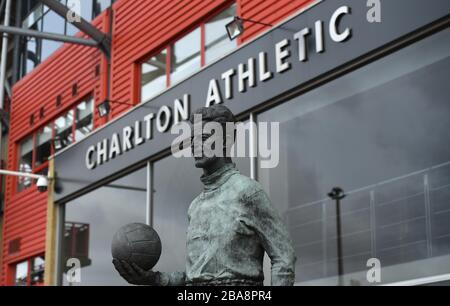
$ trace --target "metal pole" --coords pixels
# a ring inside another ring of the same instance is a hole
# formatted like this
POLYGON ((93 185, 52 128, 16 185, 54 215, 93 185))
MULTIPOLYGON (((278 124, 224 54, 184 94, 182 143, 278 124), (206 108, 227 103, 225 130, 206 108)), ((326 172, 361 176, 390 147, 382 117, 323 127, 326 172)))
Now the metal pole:
POLYGON ((271 24, 261 22, 249 19, 245 19, 240 17, 235 17, 236 19, 246 22, 255 23, 253 24, 258 24, 270 27, 274 26, 271 24))
POLYGON ((338 286, 344 286, 343 277, 344 274, 343 263, 342 236, 341 213, 340 205, 340 201, 346 197, 343 190, 339 187, 334 187, 328 195, 331 199, 335 200, 336 206, 336 229, 337 243, 338 277, 338 286))
MULTIPOLYGON (((21 38, 18 36, 14 36, 13 45, 14 43, 13 51, 12 78, 11 86, 13 86, 18 80, 20 78, 21 72, 19 72, 20 68, 20 52, 21 38)), ((20 0, 15 2, 15 12, 16 10, 15 19, 15 27, 20 27, 21 25, 22 9, 22 0, 20 0)))
POLYGON ((0 26, 0 32, 16 35, 22 36, 33 37, 50 40, 76 44, 84 45, 92 47, 97 47, 98 45, 94 40, 75 37, 58 34, 26 29, 15 27, 0 26))
MULTIPOLYGON (((3 34, 2 45, 0 64, 0 112, 4 107, 5 90, 6 70, 7 58, 8 46, 8 35, 5 33, 3 34)), ((10 23, 11 5, 11 0, 6 1, 5 13, 4 26, 8 27, 10 23)), ((1 120, 0 122, 0 160, 4 159, 3 158, 3 149, 2 142, 3 130, 1 120)))
POLYGON ((341 222, 340 201, 339 199, 336 199, 336 223, 337 243, 337 247, 338 265, 339 285, 339 286, 343 286, 342 275, 343 277, 343 260, 342 255, 343 257, 342 250, 342 235, 341 222))
POLYGON ((19 177, 24 177, 34 179, 38 179, 42 178, 51 179, 48 177, 43 175, 39 175, 30 173, 13 171, 0 169, 0 175, 7 175, 19 177))

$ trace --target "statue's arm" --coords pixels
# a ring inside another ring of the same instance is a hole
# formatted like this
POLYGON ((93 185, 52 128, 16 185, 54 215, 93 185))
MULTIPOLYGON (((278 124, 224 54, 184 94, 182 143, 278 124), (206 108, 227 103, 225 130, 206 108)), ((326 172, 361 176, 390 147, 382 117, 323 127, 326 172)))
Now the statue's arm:
POLYGON ((263 190, 259 190, 251 196, 249 206, 253 214, 251 222, 264 248, 271 260, 272 265, 271 274, 271 284, 274 286, 292 286, 295 281, 295 264, 296 258, 293 246, 287 230, 280 217, 273 207, 267 195, 263 190))

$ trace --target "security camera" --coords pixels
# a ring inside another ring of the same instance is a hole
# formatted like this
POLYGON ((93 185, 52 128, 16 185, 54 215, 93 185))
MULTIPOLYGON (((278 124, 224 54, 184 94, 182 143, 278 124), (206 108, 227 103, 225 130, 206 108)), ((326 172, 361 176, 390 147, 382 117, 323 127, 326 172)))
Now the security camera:
POLYGON ((42 193, 47 191, 48 187, 48 179, 44 177, 40 177, 37 181, 37 187, 38 191, 42 193))

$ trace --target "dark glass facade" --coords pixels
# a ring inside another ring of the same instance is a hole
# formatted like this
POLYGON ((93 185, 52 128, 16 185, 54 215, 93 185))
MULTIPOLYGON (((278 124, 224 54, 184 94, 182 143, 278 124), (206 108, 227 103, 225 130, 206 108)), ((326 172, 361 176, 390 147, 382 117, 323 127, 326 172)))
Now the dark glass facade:
MULTIPOLYGON (((81 283, 74 282, 70 285, 122 285, 126 284, 112 267, 110 246, 113 234, 123 225, 136 222, 151 224, 159 234, 162 242, 162 256, 153 270, 158 271, 184 271, 185 267, 186 248, 186 233, 188 224, 187 213, 190 204, 203 188, 200 179, 202 171, 194 167, 194 159, 185 157, 179 158, 168 156, 152 163, 142 169, 104 186, 64 205, 65 209, 61 256, 62 260, 62 281, 63 285, 69 285, 66 272, 71 268, 64 265, 71 257, 80 260, 81 266, 81 283)), ((234 161, 241 173, 250 176, 250 158, 236 158, 234 161)))
POLYGON ((70 271, 71 265, 67 266, 66 264, 70 258, 78 259, 81 265, 80 276, 80 283, 72 281, 71 285, 123 285, 127 284, 113 268, 111 253, 111 243, 114 233, 123 225, 136 222, 145 223, 147 211, 146 200, 147 191, 146 186, 147 168, 144 168, 85 195, 65 205, 64 222, 62 232, 62 253, 63 263, 62 270, 64 274, 62 278, 63 284, 68 285, 67 271, 73 277, 70 271))
POLYGON ((280 164, 274 169, 258 169, 259 179, 288 225, 297 253, 297 282, 305 284, 336 285, 339 260, 344 264, 344 285, 366 285, 367 260, 374 257, 381 262, 381 283, 389 283, 441 274, 450 273, 450 228, 447 221, 450 216, 450 146, 445 140, 450 130, 450 90, 446 77, 450 68, 450 31, 446 30, 437 34, 285 103, 258 116, 258 121, 280 121, 280 164), (341 215, 336 215, 336 204, 326 196, 335 185, 343 188, 347 195, 340 203, 341 215), (339 217, 342 225, 341 236, 337 237, 336 221, 339 217), (342 257, 338 258, 337 243, 342 244, 342 257))
MULTIPOLYGON (((288 227, 297 254, 296 279, 297 285, 370 285, 367 278, 370 260, 377 259, 381 266, 381 284, 388 284, 450 273, 450 228, 447 221, 450 217, 450 147, 445 140, 450 130, 450 91, 446 77, 450 68, 450 30, 447 29, 422 40, 277 106, 253 115, 258 123, 279 122, 279 163, 273 168, 262 167, 262 158, 257 158, 257 170, 251 171, 252 158, 235 158, 238 169, 246 175, 254 177, 261 183, 288 227), (335 185, 343 188, 346 196, 340 203, 340 214, 336 215, 336 204, 327 195, 335 185), (343 265, 343 275, 339 281, 338 265, 343 265), (338 219, 341 224, 341 236, 336 235, 338 219), (338 244, 342 245, 342 254, 338 255, 338 244)), ((191 159, 169 156, 153 162, 148 167, 65 205, 66 226, 69 222, 90 225, 89 264, 82 284, 124 284, 110 263, 110 239, 119 226, 131 222, 146 222, 154 226, 161 238, 163 247, 161 258, 154 270, 167 271, 184 271, 188 206, 201 191, 200 170, 195 168, 191 159), (114 185, 122 185, 139 188, 139 190, 110 189, 114 185)), ((267 257, 265 263, 266 284, 270 284, 270 264, 267 257)), ((260 129, 259 139, 264 138, 271 144, 271 136, 260 129)), ((245 141, 249 143, 253 140, 247 137, 245 141)))

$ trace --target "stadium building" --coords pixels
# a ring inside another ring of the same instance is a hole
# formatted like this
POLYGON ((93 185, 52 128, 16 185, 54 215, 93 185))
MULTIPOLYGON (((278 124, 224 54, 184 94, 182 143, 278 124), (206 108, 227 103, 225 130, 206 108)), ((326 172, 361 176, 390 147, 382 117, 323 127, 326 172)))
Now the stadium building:
MULTIPOLYGON (((134 221, 153 225, 162 239, 163 251, 155 270, 166 271, 184 270, 188 205, 201 190, 200 172, 189 158, 175 158, 170 151, 175 136, 169 131, 198 107, 219 103, 227 105, 248 128, 247 142, 252 151, 267 140, 279 152, 276 166, 267 166, 267 157, 260 153, 233 159, 240 171, 261 183, 288 227, 297 254, 296 283, 300 285, 444 284, 450 280, 450 148, 446 140, 450 131, 450 87, 447 82, 450 69, 450 2, 446 0, 412 0, 378 1, 348 0, 199 0, 181 1, 80 0, 77 9, 90 26, 82 26, 56 2, 66 6, 74 1, 13 1, 15 28, 71 36, 73 41, 63 43, 48 35, 44 37, 10 33, 14 37, 11 104, 6 169, 50 177, 47 192, 40 192, 33 178, 4 176, 6 182, 1 243, 1 285, 126 285, 111 264, 110 244, 113 234, 120 226, 134 221), (66 274, 74 272, 74 257, 81 264, 81 282, 70 282, 66 274), (328 196, 333 187, 342 187, 346 196, 337 203, 328 196), (269 122, 279 122, 278 132, 254 128, 269 122)), ((270 259, 265 259, 266 282, 270 284, 270 259)))

